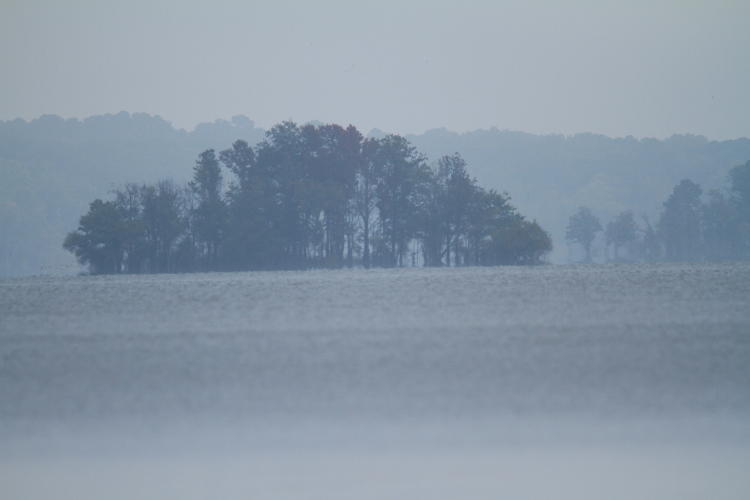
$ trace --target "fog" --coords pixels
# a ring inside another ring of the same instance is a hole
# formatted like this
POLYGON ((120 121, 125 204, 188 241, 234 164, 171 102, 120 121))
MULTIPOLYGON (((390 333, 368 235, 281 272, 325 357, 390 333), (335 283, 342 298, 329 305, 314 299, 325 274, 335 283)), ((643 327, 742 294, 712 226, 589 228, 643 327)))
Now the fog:
POLYGON ((377 2, 195 2, 139 1, 120 3, 85 1, 66 2, 10 0, 0 6, 0 62, 4 70, 0 88, 0 119, 27 118, 52 113, 67 117, 81 117, 123 110, 158 114, 189 130, 200 123, 245 113, 265 129, 282 120, 354 123, 366 132, 373 127, 404 135, 442 126, 459 132, 492 127, 536 133, 600 133, 612 136, 667 137, 675 133, 701 134, 713 139, 732 139, 750 134, 746 111, 750 66, 746 53, 750 40, 745 21, 750 14, 747 2, 732 1, 534 2, 399 2, 388 0, 377 2))
POLYGON ((164 499, 562 499, 745 500, 750 494, 750 104, 750 3, 742 1, 413 1, 188 1, 0 0, 0 497, 25 500, 164 499))

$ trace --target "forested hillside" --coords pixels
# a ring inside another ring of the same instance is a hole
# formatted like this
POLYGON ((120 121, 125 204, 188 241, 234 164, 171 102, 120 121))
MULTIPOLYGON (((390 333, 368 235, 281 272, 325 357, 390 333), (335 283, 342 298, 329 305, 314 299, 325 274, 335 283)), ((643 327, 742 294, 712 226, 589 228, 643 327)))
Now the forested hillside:
MULTIPOLYGON (((208 148, 222 150, 239 138, 253 145, 264 139, 264 132, 244 117, 204 124, 189 132, 175 128, 162 118, 143 114, 120 113, 78 120, 47 116, 31 121, 17 120, 0 122, 0 276, 76 272, 79 268, 74 258, 60 246, 67 232, 76 227, 79 218, 93 198, 108 198, 112 190, 132 181, 152 183, 167 177, 181 184, 188 180, 197 155, 208 148)), ((698 136, 674 136, 666 140, 617 138, 588 134, 569 136, 531 134, 490 129, 461 134, 439 129, 406 138, 433 162, 443 155, 459 152, 468 164, 469 172, 486 188, 507 192, 520 212, 535 220, 552 235, 555 247, 551 261, 564 263, 569 258, 564 232, 570 215, 583 205, 598 213, 604 223, 626 209, 656 220, 664 202, 676 184, 686 177, 701 185, 705 192, 724 186, 729 169, 750 159, 750 139, 714 142, 698 136)))

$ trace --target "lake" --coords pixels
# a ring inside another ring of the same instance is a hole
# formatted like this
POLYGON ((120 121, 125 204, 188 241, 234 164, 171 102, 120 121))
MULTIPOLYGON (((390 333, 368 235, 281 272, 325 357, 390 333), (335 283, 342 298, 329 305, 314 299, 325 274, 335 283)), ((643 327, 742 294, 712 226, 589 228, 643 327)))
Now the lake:
POLYGON ((687 498, 745 499, 750 492, 750 264, 665 264, 645 265, 307 271, 134 276, 35 277, 0 281, 0 497, 29 499, 232 498, 282 499, 468 498, 687 498))

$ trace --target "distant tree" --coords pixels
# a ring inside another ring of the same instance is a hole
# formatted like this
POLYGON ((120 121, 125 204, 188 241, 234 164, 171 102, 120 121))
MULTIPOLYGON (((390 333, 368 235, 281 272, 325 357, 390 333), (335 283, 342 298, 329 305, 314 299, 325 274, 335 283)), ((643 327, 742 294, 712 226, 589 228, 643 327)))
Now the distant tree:
POLYGON ((276 194, 272 176, 260 169, 254 150, 244 141, 238 140, 233 143, 232 148, 220 152, 220 161, 234 176, 234 180, 230 183, 227 195, 228 207, 227 226, 222 243, 224 252, 224 263, 226 267, 240 270, 267 268, 273 259, 272 255, 276 252, 275 243, 278 239, 274 234, 274 215, 277 210, 276 194))
POLYGON ((664 204, 664 208, 659 223, 659 233, 665 247, 667 261, 692 261, 700 259, 702 254, 701 207, 701 197, 702 191, 699 185, 689 180, 683 180, 674 188, 673 192, 664 204))
POLYGON ((470 223, 467 233, 468 248, 472 263, 478 265, 492 265, 494 258, 487 253, 487 245, 495 235, 495 239, 499 236, 497 229, 515 223, 520 216, 510 202, 510 197, 506 194, 499 193, 494 190, 485 190, 477 187, 477 192, 473 198, 470 208, 470 223))
POLYGON ((150 185, 129 184, 116 192, 114 202, 95 201, 77 231, 67 237, 64 245, 94 272, 168 272, 207 269, 280 269, 352 265, 358 255, 364 267, 418 265, 421 254, 424 265, 469 265, 536 264, 551 248, 549 237, 539 226, 518 214, 507 195, 483 190, 468 174, 466 163, 458 154, 441 157, 433 170, 422 155, 404 138, 396 135, 366 139, 352 126, 283 123, 273 127, 255 148, 240 140, 217 156, 212 149, 200 154, 194 168, 192 181, 182 189, 169 180, 150 185), (229 187, 224 193, 221 164, 231 173, 229 187))
POLYGON ((591 246, 595 238, 597 233, 602 231, 602 227, 598 218, 586 207, 580 207, 578 211, 570 217, 566 233, 566 240, 580 244, 584 248, 585 254, 585 262, 591 262, 591 246))
POLYGON ((660 258, 661 252, 661 248, 657 234, 647 217, 643 215, 643 219, 645 227, 643 230, 643 236, 641 244, 641 257, 648 262, 655 262, 660 258))
POLYGON ((149 267, 152 272, 169 272, 174 270, 172 259, 176 244, 184 229, 185 221, 182 215, 182 203, 180 190, 172 181, 164 180, 159 182, 154 186, 143 186, 142 191, 142 219, 149 259, 149 267))
POLYGON ((638 228, 633 215, 631 211, 621 212, 613 221, 608 223, 605 232, 605 237, 607 245, 612 245, 614 250, 614 260, 619 260, 619 248, 626 245, 631 244, 636 241, 638 228))
POLYGON ((750 160, 744 164, 734 167, 730 172, 731 191, 732 201, 736 210, 737 223, 736 232, 736 241, 739 258, 750 259, 750 160))
POLYGON ((741 231, 741 224, 735 202, 719 191, 714 190, 708 193, 708 202, 703 205, 702 213, 703 240, 705 256, 708 260, 716 261, 729 260, 741 257, 742 250, 741 231))
POLYGON ((247 142, 242 140, 238 140, 233 143, 231 148, 220 152, 219 158, 222 163, 227 168, 233 173, 236 179, 235 189, 243 191, 250 189, 256 180, 256 156, 253 148, 249 146, 247 142))
POLYGON ((91 273, 96 274, 111 274, 121 272, 124 252, 123 236, 124 230, 124 220, 115 203, 96 199, 90 205, 88 213, 81 217, 78 230, 68 234, 62 246, 67 250, 74 253, 80 263, 88 266, 91 273))
POLYGON ((305 167, 305 159, 308 154, 300 128, 294 122, 284 122, 271 128, 266 134, 266 139, 256 146, 257 168, 269 181, 272 196, 269 200, 267 219, 271 229, 267 244, 269 259, 266 263, 267 267, 278 268, 300 268, 308 265, 309 248, 313 230, 320 215, 320 194, 315 188, 305 167))
POLYGON ((322 226, 322 240, 323 244, 321 257, 327 267, 340 267, 343 263, 345 248, 349 231, 347 220, 347 214, 354 196, 356 176, 361 159, 361 145, 363 137, 355 127, 351 126, 345 129, 338 125, 324 125, 318 126, 306 125, 302 129, 307 154, 306 167, 309 171, 310 188, 321 196, 314 206, 316 216, 320 213, 320 222, 322 226))
POLYGON ((209 149, 200 154, 194 168, 193 179, 189 184, 198 201, 193 213, 194 223, 195 239, 201 246, 201 251, 208 269, 214 269, 218 260, 219 248, 223 235, 226 217, 226 207, 222 198, 222 176, 218 160, 213 149, 209 149))
POLYGON ((742 206, 744 210, 750 210, 750 161, 747 161, 745 164, 737 166, 731 169, 730 173, 731 191, 738 201, 742 206))
POLYGON ((114 203, 122 219, 122 238, 124 255, 123 262, 124 272, 131 273, 138 273, 144 271, 146 261, 149 257, 145 233, 145 228, 143 216, 143 194, 144 186, 130 183, 126 185, 121 189, 114 191, 115 197, 114 203))
POLYGON ((367 138, 362 144, 362 157, 357 169, 355 184, 355 195, 354 208, 362 226, 363 250, 362 260, 363 266, 368 269, 371 265, 370 240, 372 223, 377 202, 377 158, 379 143, 377 139, 367 138))
POLYGON ((535 221, 531 222, 520 216, 514 216, 499 226, 490 233, 490 237, 485 243, 483 264, 488 265, 524 265, 540 263, 543 256, 552 250, 552 242, 550 237, 535 221))
POLYGON ((459 246, 468 229, 470 222, 469 218, 472 201, 476 193, 476 181, 469 176, 466 167, 466 163, 459 154, 447 155, 439 159, 436 175, 438 185, 440 189, 439 202, 443 210, 442 218, 444 222, 445 240, 445 251, 446 265, 451 266, 451 250, 453 250, 455 265, 459 265, 459 246))
POLYGON ((377 196, 377 205, 383 240, 384 264, 388 266, 397 266, 402 264, 402 259, 409 241, 415 233, 417 186, 421 178, 427 178, 425 160, 407 140, 400 136, 390 135, 379 140, 375 162, 378 183, 376 188, 377 196))

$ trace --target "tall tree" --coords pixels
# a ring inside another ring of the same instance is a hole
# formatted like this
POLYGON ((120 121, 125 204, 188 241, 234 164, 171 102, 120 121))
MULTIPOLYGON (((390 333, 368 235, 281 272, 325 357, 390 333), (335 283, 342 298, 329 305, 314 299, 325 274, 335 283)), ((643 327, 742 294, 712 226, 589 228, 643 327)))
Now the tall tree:
POLYGON ((276 249, 269 263, 270 267, 297 268, 306 266, 313 225, 312 220, 319 218, 319 195, 313 188, 308 171, 305 167, 306 152, 305 145, 300 129, 295 123, 287 121, 273 127, 266 134, 266 139, 256 146, 257 164, 259 171, 269 179, 273 190, 274 210, 269 215, 272 229, 271 244, 276 249))
POLYGON ((183 231, 185 222, 181 213, 181 194, 178 188, 172 181, 162 180, 154 186, 143 186, 142 191, 142 220, 149 257, 149 265, 151 272, 169 272, 174 270, 172 259, 176 243, 183 231))
POLYGON ((233 143, 232 148, 220 152, 220 161, 234 176, 227 193, 228 215, 226 234, 223 242, 226 264, 229 268, 241 270, 267 268, 274 253, 279 251, 275 246, 276 239, 273 232, 274 215, 276 211, 276 203, 275 190, 272 177, 260 169, 255 152, 245 141, 239 140, 233 143))
POLYGON ((379 141, 369 137, 363 141, 361 149, 361 160, 357 171, 355 183, 355 197, 354 208, 362 226, 363 249, 362 260, 363 266, 368 269, 371 265, 370 240, 372 223, 377 201, 377 187, 378 183, 377 172, 377 164, 379 141))
POLYGON ((698 260, 702 255, 701 204, 701 198, 702 190, 699 185, 689 180, 685 179, 676 186, 668 199, 664 203, 664 208, 659 223, 659 232, 665 247, 667 261, 691 261, 698 260))
POLYGON ((465 237, 470 223, 469 218, 471 204, 476 192, 476 181, 469 176, 466 167, 466 163, 459 154, 443 156, 438 162, 437 175, 437 181, 442 193, 441 204, 444 208, 445 238, 445 249, 446 265, 451 266, 451 253, 453 251, 454 263, 459 266, 459 247, 462 237, 465 237))
POLYGON ((742 253, 741 226, 737 205, 720 191, 713 190, 708 193, 708 201, 702 207, 703 246, 706 258, 713 261, 719 261, 740 258, 742 253))
POLYGON ((319 126, 307 125, 302 128, 302 135, 305 141, 306 165, 309 171, 310 189, 321 197, 312 205, 316 210, 313 215, 320 213, 322 229, 322 257, 327 266, 339 267, 343 264, 344 252, 349 226, 347 220, 347 214, 354 196, 356 174, 361 158, 362 135, 351 125, 345 129, 337 125, 325 125, 319 126))
POLYGON ((197 205, 193 213, 194 221, 195 238, 201 246, 201 251, 208 269, 215 269, 218 262, 219 247, 221 242, 225 226, 226 208, 222 195, 222 176, 220 166, 213 149, 209 149, 200 154, 193 171, 193 178, 189 185, 197 199, 197 205))
POLYGON ((739 258, 750 259, 750 160, 744 164, 736 166, 730 171, 731 193, 732 197, 737 213, 737 221, 736 236, 739 254, 739 258))
POLYGON ((426 176, 425 158, 404 138, 396 135, 390 135, 381 139, 376 158, 376 167, 378 182, 376 190, 378 197, 377 206, 386 250, 385 263, 390 266, 402 266, 402 259, 409 241, 415 232, 417 183, 426 176))

